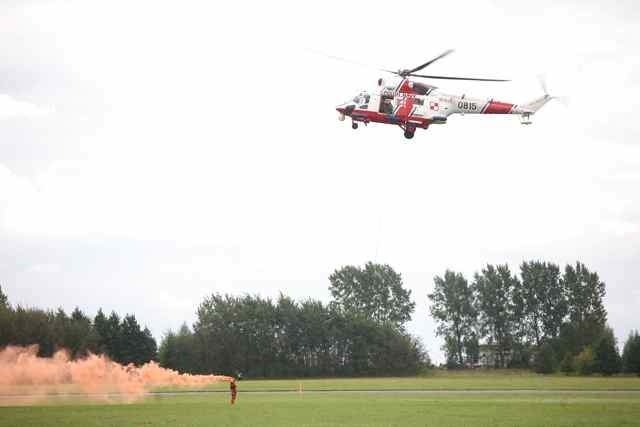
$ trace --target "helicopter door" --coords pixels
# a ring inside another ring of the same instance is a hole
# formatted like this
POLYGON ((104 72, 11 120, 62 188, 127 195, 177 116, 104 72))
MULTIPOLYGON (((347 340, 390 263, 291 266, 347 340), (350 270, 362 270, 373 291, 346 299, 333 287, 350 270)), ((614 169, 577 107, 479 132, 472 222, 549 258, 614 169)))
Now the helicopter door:
POLYGON ((384 95, 380 97, 379 108, 378 112, 385 114, 393 114, 394 108, 394 101, 393 97, 385 96, 384 95))
POLYGON ((371 111, 379 111, 380 101, 380 96, 375 94, 372 94, 368 105, 368 110, 371 111))
POLYGON ((424 116, 426 111, 424 106, 425 100, 423 97, 416 96, 414 99, 413 115, 418 116, 424 116))

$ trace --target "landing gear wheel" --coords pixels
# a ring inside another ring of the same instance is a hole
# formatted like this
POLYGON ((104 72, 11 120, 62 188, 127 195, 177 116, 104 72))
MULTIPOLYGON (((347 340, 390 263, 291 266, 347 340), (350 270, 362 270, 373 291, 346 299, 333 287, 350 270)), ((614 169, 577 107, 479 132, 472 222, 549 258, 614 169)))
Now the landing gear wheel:
POLYGON ((405 138, 408 139, 412 139, 414 135, 415 130, 405 130, 404 135, 405 138))
POLYGON ((352 129, 356 130, 357 128, 358 130, 358 123, 354 122, 352 124, 352 129))

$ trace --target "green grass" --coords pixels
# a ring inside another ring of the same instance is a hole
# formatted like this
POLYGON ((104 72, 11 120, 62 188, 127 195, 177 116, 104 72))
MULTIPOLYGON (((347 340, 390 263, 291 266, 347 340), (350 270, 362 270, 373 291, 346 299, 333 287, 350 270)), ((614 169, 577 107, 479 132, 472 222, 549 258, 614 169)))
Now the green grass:
POLYGON ((125 405, 71 404, 29 407, 0 407, 0 426, 39 426, 43 425, 74 426, 174 425, 207 426, 317 426, 349 425, 366 426, 577 426, 614 426, 637 425, 640 421, 640 397, 637 393, 626 394, 602 392, 598 397, 566 394, 524 395, 433 395, 385 392, 380 394, 348 393, 312 393, 292 394, 256 393, 240 394, 237 405, 229 406, 226 395, 217 393, 205 395, 149 398, 143 402, 125 405))
MULTIPOLYGON (((640 391, 640 377, 627 376, 601 377, 596 376, 588 377, 557 375, 539 375, 525 371, 461 371, 459 372, 435 372, 429 376, 419 377, 381 378, 312 379, 260 380, 246 380, 239 383, 240 390, 259 391, 273 390, 288 391, 297 391, 301 384, 306 391, 315 390, 636 390, 640 391)), ((225 383, 224 385, 212 385, 210 389, 227 388, 225 383)), ((171 390, 170 387, 162 390, 171 390)))
MULTIPOLYGON (((610 426, 640 425, 640 377, 585 377, 541 376, 523 372, 467 372, 462 373, 436 373, 429 377, 404 378, 322 379, 243 381, 239 383, 239 400, 235 406, 228 405, 228 393, 156 395, 134 403, 100 403, 81 401, 77 397, 53 398, 47 403, 34 406, 0 406, 0 426, 121 426, 125 425, 244 426, 331 426, 335 425, 384 426, 610 426), (302 383, 305 392, 283 393, 266 390, 297 390, 302 383), (329 392, 321 390, 344 390, 348 392, 329 392), (361 390, 384 390, 373 393, 361 390)), ((228 391, 226 383, 211 388, 228 391)))

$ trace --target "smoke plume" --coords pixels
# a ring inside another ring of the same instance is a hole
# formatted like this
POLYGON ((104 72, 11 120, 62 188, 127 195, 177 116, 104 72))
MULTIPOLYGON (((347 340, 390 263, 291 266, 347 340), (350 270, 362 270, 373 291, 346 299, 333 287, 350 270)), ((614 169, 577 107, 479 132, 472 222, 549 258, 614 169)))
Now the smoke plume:
POLYGON ((50 358, 37 357, 38 346, 34 345, 29 347, 9 346, 0 352, 0 400, 16 400, 16 397, 33 398, 32 401, 52 395, 80 395, 91 399, 132 401, 141 397, 152 388, 162 386, 173 386, 194 387, 203 386, 218 382, 231 382, 235 379, 229 376, 181 374, 176 371, 160 367, 156 362, 151 361, 139 367, 132 365, 123 366, 102 355, 90 355, 82 359, 71 360, 67 351, 63 350, 58 351, 50 358))

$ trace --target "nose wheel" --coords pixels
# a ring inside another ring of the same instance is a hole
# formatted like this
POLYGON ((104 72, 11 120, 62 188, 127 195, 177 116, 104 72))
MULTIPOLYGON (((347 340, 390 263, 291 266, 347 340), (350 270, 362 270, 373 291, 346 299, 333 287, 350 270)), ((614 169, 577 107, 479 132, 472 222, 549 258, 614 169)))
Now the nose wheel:
POLYGON ((357 128, 358 130, 358 123, 356 122, 352 122, 352 129, 356 130, 357 128))
POLYGON ((404 137, 407 139, 411 139, 414 137, 415 131, 416 130, 415 126, 407 125, 403 127, 404 133, 404 137))

